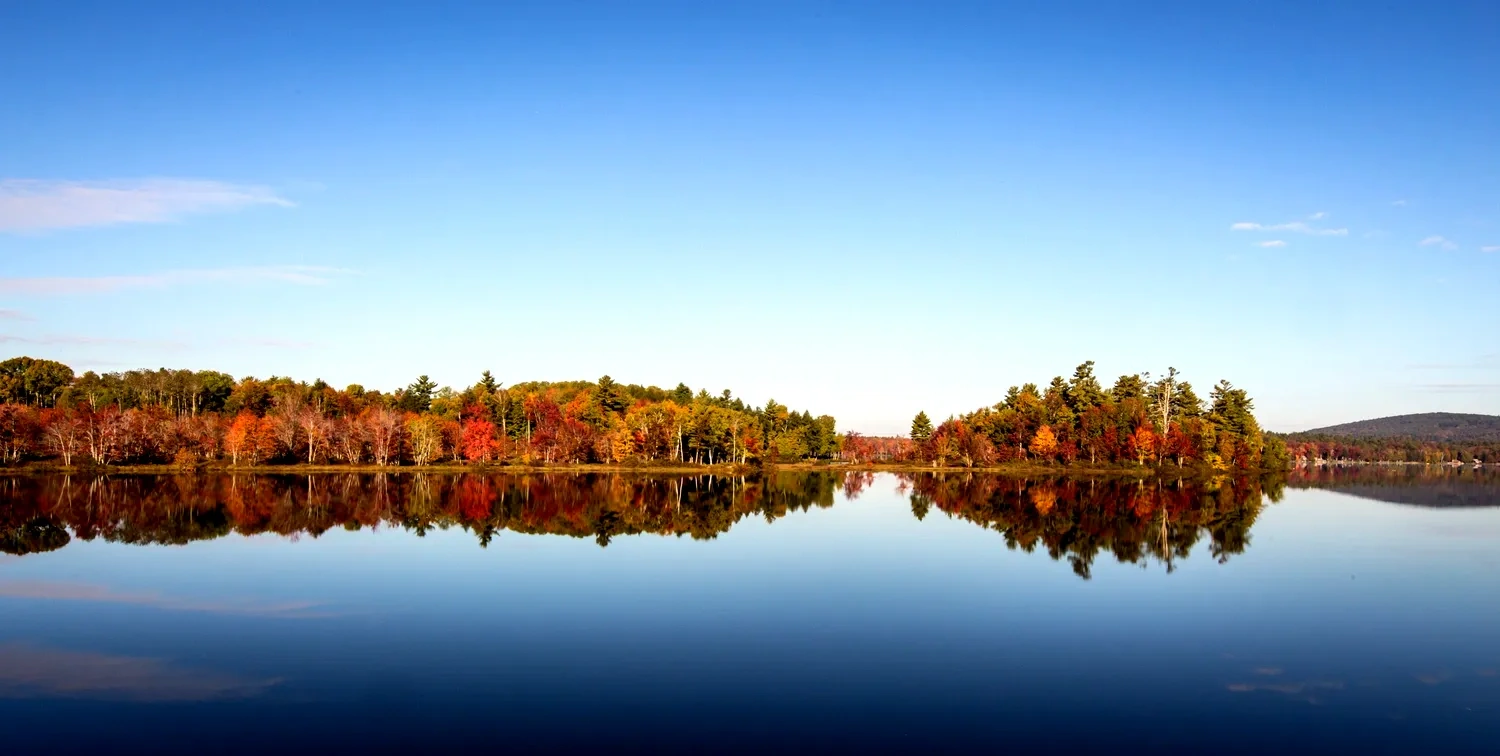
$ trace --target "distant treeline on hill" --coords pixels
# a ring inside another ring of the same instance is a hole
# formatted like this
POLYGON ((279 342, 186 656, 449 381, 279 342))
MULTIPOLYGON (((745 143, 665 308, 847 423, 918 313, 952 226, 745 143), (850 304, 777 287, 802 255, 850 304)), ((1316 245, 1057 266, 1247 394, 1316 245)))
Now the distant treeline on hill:
POLYGON ((1391 439, 1414 439, 1446 443, 1491 442, 1500 443, 1500 416, 1476 414, 1436 412, 1385 417, 1313 429, 1297 435, 1305 435, 1352 438, 1391 439))
POLYGON ((1223 471, 1285 468, 1289 461, 1279 440, 1261 433, 1247 393, 1221 380, 1204 403, 1173 369, 1155 381, 1147 374, 1121 376, 1108 390, 1094 377, 1092 361, 1079 366, 1070 381, 1057 376, 1044 390, 1033 384, 1011 388, 1001 402, 935 425, 923 412, 913 421, 910 438, 871 438, 856 433, 838 434, 834 417, 794 411, 773 401, 751 407, 727 390, 715 395, 680 384, 674 389, 619 384, 606 375, 597 381, 534 382, 503 386, 488 373, 462 391, 438 386, 425 376, 389 394, 355 385, 341 389, 284 378, 235 378, 220 372, 164 369, 78 375, 61 363, 20 356, 0 363, 0 456, 6 464, 47 458, 65 464, 189 464, 222 459, 236 465, 277 463, 401 465, 452 462, 550 464, 664 462, 718 463, 781 462, 810 459, 906 463, 947 467, 984 467, 1011 462, 1194 466, 1223 471))
POLYGON ((1469 463, 1476 460, 1486 464, 1500 463, 1500 442, 1474 442, 1464 443, 1442 442, 1413 438, 1355 438, 1316 433, 1292 433, 1282 437, 1289 453, 1295 462, 1301 465, 1338 462, 1393 462, 1439 464, 1455 462, 1469 463))
POLYGON ((1452 413, 1422 413, 1355 422, 1284 435, 1283 439, 1294 459, 1301 464, 1344 461, 1359 462, 1399 462, 1435 464, 1478 460, 1485 463, 1500 463, 1500 416, 1452 413))

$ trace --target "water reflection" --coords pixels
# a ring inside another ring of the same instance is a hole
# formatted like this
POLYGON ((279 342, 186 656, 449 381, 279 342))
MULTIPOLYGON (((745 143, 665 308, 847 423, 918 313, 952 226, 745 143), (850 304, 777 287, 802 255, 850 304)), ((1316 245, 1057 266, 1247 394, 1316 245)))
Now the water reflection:
POLYGON ((1500 471, 1493 467, 1478 468, 1425 465, 1352 465, 1299 468, 1290 472, 1287 485, 1298 488, 1317 488, 1390 503, 1437 508, 1500 507, 1500 471))
POLYGON ((189 702, 247 698, 263 694, 279 681, 275 679, 249 679, 221 672, 186 667, 161 659, 60 649, 26 643, 0 643, 0 698, 65 698, 119 700, 138 702, 189 702))
POLYGON ((75 477, 49 476, 9 478, 1 482, 6 506, 0 506, 0 551, 21 555, 62 548, 73 538, 135 544, 183 544, 237 533, 316 537, 332 529, 398 527, 422 536, 435 529, 461 528, 473 532, 484 546, 503 531, 594 538, 602 547, 621 535, 656 534, 711 539, 751 516, 773 521, 799 510, 832 506, 843 477, 813 474, 768 475, 753 478, 699 477, 637 477, 617 475, 470 475, 328 474, 324 475, 208 475, 75 477))
MULTIPOLYGON (((656 477, 613 475, 210 475, 11 478, 3 482, 7 506, 0 510, 0 551, 20 555, 59 549, 75 538, 133 544, 182 544, 236 533, 315 537, 332 529, 397 527, 423 536, 435 529, 463 528, 485 547, 504 531, 589 538, 606 547, 616 537, 650 534, 712 539, 749 516, 773 522, 794 512, 833 506, 839 489, 846 500, 858 498, 874 481, 872 473, 843 473, 788 473, 749 477, 656 477)), ((1160 562, 1169 572, 1206 536, 1212 556, 1222 562, 1246 549, 1265 494, 1259 482, 1242 480, 1202 484, 922 474, 899 478, 919 521, 933 509, 1002 534, 1007 547, 1032 552, 1040 547, 1055 560, 1067 560, 1078 575, 1088 579, 1095 558, 1105 552, 1126 563, 1160 562)))
MULTIPOLYGON (((1209 742, 1222 751, 1489 753, 1500 736, 1500 660, 1493 642, 1500 582, 1493 546, 1500 509, 1421 509, 1283 487, 1270 481, 1169 482, 953 475, 787 474, 759 477, 419 475, 0 477, 0 578, 0 724, 7 724, 6 753, 52 753, 62 732, 73 751, 230 752, 453 752, 493 749, 497 731, 511 750, 563 752, 902 752, 1190 750, 1209 742)), ((1381 484, 1331 473, 1292 479, 1296 486, 1381 484)))
MULTIPOLYGON (((1250 546, 1250 530, 1261 510, 1266 496, 1261 483, 1255 480, 1218 481, 1206 484, 1062 479, 1034 480, 972 475, 927 475, 906 477, 913 514, 920 520, 933 508, 1002 534, 1008 548, 1032 552, 1041 547, 1055 560, 1066 559, 1078 576, 1089 579, 1095 559, 1102 553, 1110 553, 1118 562, 1144 565, 1155 560, 1173 572, 1178 560, 1185 559, 1205 536, 1209 539, 1210 554, 1221 563, 1250 546)), ((1272 499, 1279 497, 1279 487, 1272 486, 1272 499)))

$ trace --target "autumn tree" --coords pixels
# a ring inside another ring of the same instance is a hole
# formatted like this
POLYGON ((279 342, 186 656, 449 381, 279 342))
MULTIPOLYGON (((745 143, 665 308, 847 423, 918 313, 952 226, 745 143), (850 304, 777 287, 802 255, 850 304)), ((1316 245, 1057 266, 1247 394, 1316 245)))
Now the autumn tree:
POLYGON ((71 466, 82 445, 83 423, 74 411, 53 409, 45 411, 42 416, 42 423, 44 430, 45 443, 50 451, 62 459, 64 465, 71 466))
POLYGON ((1153 457, 1157 450, 1157 436, 1148 425, 1142 424, 1128 438, 1127 443, 1129 452, 1136 460, 1138 464, 1144 465, 1147 459, 1153 457))
POLYGON ((1043 459, 1051 459, 1058 449, 1058 439, 1050 426, 1044 424, 1036 431, 1031 440, 1029 446, 1031 453, 1043 459))
POLYGON ((412 459, 417 465, 427 465, 442 455, 442 431, 438 420, 432 416, 412 415, 405 420, 405 428, 410 444, 412 459))
POLYGON ((496 426, 488 420, 477 416, 464 421, 462 428, 462 445, 464 457, 471 462, 489 463, 495 460, 498 449, 498 443, 496 437, 496 426))
POLYGON ((367 410, 360 418, 366 430, 366 435, 374 462, 380 466, 399 464, 403 440, 403 419, 399 413, 386 407, 377 407, 367 410))
POLYGON ((35 410, 18 404, 0 404, 0 462, 11 464, 17 463, 34 451, 40 441, 42 428, 35 410))
POLYGON ((237 415, 225 434, 224 445, 225 449, 231 456, 231 464, 238 466, 242 456, 253 459, 254 438, 258 421, 254 414, 246 410, 237 415))

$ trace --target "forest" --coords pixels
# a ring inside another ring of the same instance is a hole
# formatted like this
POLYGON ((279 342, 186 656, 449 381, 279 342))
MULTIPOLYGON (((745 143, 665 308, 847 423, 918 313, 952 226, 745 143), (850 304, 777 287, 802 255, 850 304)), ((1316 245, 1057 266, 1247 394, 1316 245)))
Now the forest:
POLYGON ((1044 389, 1030 383, 1010 389, 999 403, 935 424, 924 412, 915 416, 908 437, 876 437, 838 432, 834 417, 793 410, 772 400, 761 406, 750 406, 730 392, 620 384, 606 375, 596 381, 500 383, 488 372, 462 391, 439 386, 426 376, 388 393, 351 384, 343 389, 281 377, 236 379, 222 372, 161 369, 75 375, 68 365, 19 356, 0 363, 0 460, 9 466, 40 460, 61 465, 279 465, 424 466, 436 464, 755 464, 820 460, 946 468, 980 468, 1018 464, 1190 469, 1237 473, 1287 467, 1290 460, 1279 437, 1261 432, 1248 393, 1222 380, 1204 402, 1173 368, 1155 381, 1146 373, 1122 376, 1106 389, 1085 361, 1070 378, 1055 377, 1044 389))
POLYGON ((22 357, 0 362, 0 454, 8 465, 41 458, 72 465, 173 464, 187 466, 218 460, 237 466, 298 463, 388 466, 458 463, 580 464, 584 463, 665 462, 704 464, 830 459, 838 454, 835 418, 794 411, 774 401, 750 407, 727 390, 715 396, 680 384, 674 389, 618 384, 607 375, 594 382, 531 382, 504 386, 486 371, 475 384, 461 391, 438 386, 426 376, 389 393, 353 385, 337 390, 320 380, 309 383, 280 377, 236 379, 221 372, 160 369, 78 375, 61 363, 22 357))
POLYGON ((1500 463, 1500 441, 1488 440, 1448 441, 1412 436, 1374 437, 1357 437, 1314 432, 1288 434, 1281 437, 1295 463, 1301 465, 1386 462, 1436 464, 1465 463, 1479 462, 1487 464, 1500 463))
POLYGON ((1017 461, 1050 464, 1083 462, 1146 466, 1201 467, 1217 471, 1282 470, 1290 464, 1283 443, 1274 436, 1263 433, 1253 413, 1253 402, 1246 392, 1223 380, 1213 387, 1206 404, 1173 368, 1154 381, 1148 373, 1120 376, 1109 389, 1100 384, 1091 361, 1079 365, 1070 379, 1055 376, 1044 389, 1030 383, 1009 389, 1001 402, 934 425, 924 411, 912 421, 908 445, 898 452, 908 458, 938 466, 982 467, 1017 461))

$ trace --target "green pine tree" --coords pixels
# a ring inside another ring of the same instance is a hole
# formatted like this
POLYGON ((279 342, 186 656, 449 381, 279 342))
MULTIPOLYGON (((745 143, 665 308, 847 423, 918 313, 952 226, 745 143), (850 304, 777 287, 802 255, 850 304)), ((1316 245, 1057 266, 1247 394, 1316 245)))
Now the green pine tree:
POLYGON ((913 441, 922 442, 928 440, 931 436, 933 432, 933 426, 930 419, 925 413, 925 411, 919 411, 912 422, 910 436, 913 441))

